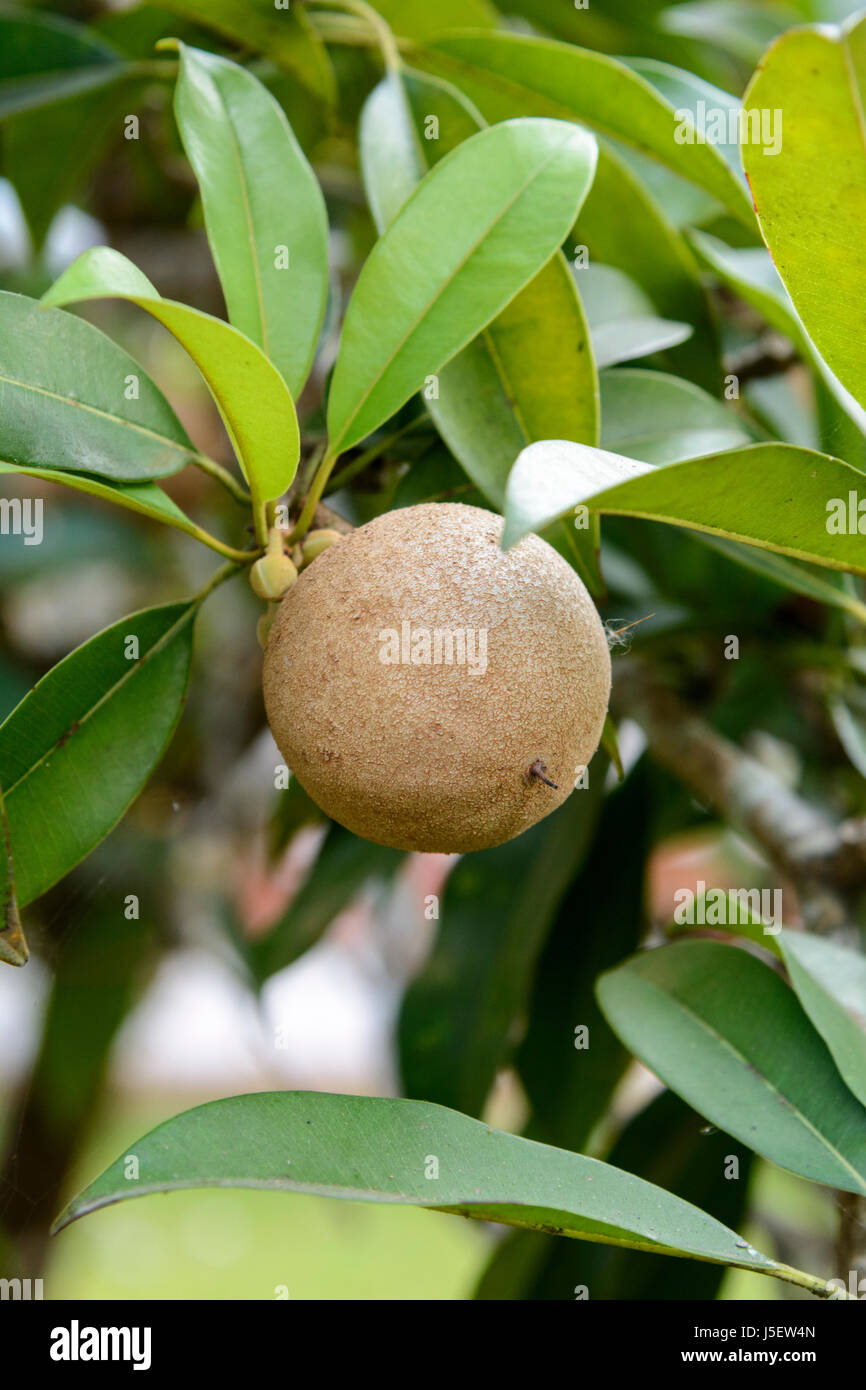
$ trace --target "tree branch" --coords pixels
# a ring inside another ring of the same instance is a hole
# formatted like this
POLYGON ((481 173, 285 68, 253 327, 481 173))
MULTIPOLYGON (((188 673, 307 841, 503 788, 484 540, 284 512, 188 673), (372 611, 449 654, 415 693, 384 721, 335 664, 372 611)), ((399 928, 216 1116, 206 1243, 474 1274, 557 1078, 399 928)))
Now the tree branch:
POLYGON ((698 800, 757 842, 777 868, 789 879, 797 891, 805 924, 812 930, 827 933, 851 921, 851 897, 866 886, 866 818, 836 823, 789 788, 776 775, 708 725, 641 663, 624 659, 617 663, 614 699, 618 713, 631 716, 644 729, 652 755, 693 791, 698 800))

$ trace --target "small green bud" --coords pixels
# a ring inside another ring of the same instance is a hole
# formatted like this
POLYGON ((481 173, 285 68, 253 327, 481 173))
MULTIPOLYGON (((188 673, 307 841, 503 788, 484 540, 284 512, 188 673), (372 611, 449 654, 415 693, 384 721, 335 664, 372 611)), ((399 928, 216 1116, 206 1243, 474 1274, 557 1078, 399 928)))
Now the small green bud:
POLYGON ((255 593, 261 598, 272 601, 279 601, 293 584, 297 578, 298 571, 295 565, 283 549, 283 535, 278 528, 273 528, 269 534, 266 554, 255 562, 250 571, 250 582, 255 593))
POLYGON ((333 529, 324 528, 310 531, 302 543, 302 565, 306 566, 314 560, 327 549, 344 538, 341 533, 333 529))

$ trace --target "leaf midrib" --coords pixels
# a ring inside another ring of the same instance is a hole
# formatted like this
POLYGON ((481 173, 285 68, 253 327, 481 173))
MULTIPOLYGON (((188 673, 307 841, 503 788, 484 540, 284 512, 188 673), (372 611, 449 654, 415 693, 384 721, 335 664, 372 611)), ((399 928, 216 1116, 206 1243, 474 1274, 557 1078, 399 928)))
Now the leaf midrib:
POLYGON ((148 427, 85 402, 64 395, 49 388, 42 387, 16 378, 0 374, 0 384, 5 384, 43 395, 64 405, 86 411, 119 426, 153 439, 183 454, 190 455, 192 451, 189 445, 179 443, 170 437, 148 427))
MULTIPOLYGON (((418 315, 404 334, 356 404, 355 409, 330 447, 333 452, 338 452, 344 438, 373 392, 381 383, 400 353, 447 290, 452 287, 481 245, 504 220, 516 203, 541 176, 555 159, 561 155, 563 146, 558 146, 533 172, 482 231, 453 268, 449 276, 439 287, 431 298, 427 300, 418 315)), ((461 344, 446 361, 451 360, 466 344, 461 344)), ((510 298, 515 298, 519 288, 510 298)))

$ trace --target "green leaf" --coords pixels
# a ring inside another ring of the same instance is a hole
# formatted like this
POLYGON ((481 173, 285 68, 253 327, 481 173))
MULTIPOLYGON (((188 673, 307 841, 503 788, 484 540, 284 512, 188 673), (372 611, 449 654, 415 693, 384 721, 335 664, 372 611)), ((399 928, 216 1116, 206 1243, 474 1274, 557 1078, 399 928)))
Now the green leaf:
POLYGON ((199 535, 199 529, 156 484, 147 482, 137 485, 116 485, 99 481, 82 474, 68 474, 57 470, 41 469, 0 461, 0 473, 21 474, 60 484, 121 506, 161 522, 169 524, 192 535, 199 535))
POLYGON ((720 535, 839 570, 866 575, 866 555, 859 535, 830 533, 826 527, 842 508, 848 518, 849 502, 862 475, 846 463, 823 454, 782 444, 759 444, 655 468, 620 455, 564 441, 548 441, 528 446, 517 459, 507 486, 503 545, 508 548, 529 532, 543 529, 581 504, 603 513, 642 517, 720 535))
POLYGON ((11 849, 16 868, 18 899, 22 906, 46 891, 94 848, 123 816, 165 751, 181 713, 189 675, 193 622, 199 604, 192 602, 154 608, 126 617, 82 645, 49 671, 0 726, 0 783, 4 788, 11 849), (134 655, 133 638, 137 639, 138 655, 134 655))
POLYGON ((187 465, 194 452, 183 428, 165 398, 137 362, 96 328, 73 314, 42 311, 38 301, 16 294, 0 291, 0 456, 10 462, 35 467, 93 474, 117 481, 134 481, 171 475, 187 465), (127 392, 135 389, 138 398, 127 399, 127 392))
POLYGON ((329 450, 335 455, 371 433, 494 318, 555 253, 572 224, 593 176, 596 145, 590 136, 563 122, 519 119, 478 133, 462 144, 426 176, 370 254, 348 306, 328 403, 329 450))
POLYGON ((654 307, 653 312, 671 321, 691 323, 695 333, 686 346, 670 348, 669 361, 674 371, 713 391, 719 391, 721 377, 716 328, 694 255, 677 227, 670 220, 666 204, 659 202, 623 159, 607 142, 601 141, 596 176, 572 235, 578 246, 586 246, 591 261, 619 268, 641 287, 654 307))
POLYGON ((338 825, 332 824, 312 869, 285 913, 264 938, 253 944, 250 955, 256 977, 261 981, 293 962, 314 945, 337 916, 344 910, 371 879, 390 878, 404 861, 405 854, 359 838, 338 825))
POLYGON ((796 994, 769 968, 740 948, 693 940, 641 953, 599 979, 597 995, 608 1021, 630 1049, 673 1090, 717 1126, 777 1164, 815 1182, 866 1194, 866 1111, 845 1087, 823 1042, 799 1004, 796 994))
POLYGON ((807 332, 833 372, 862 405, 866 407, 866 350, 864 346, 864 304, 866 300, 866 266, 862 253, 862 230, 866 216, 866 130, 863 107, 866 84, 866 20, 861 18, 840 29, 797 29, 783 35, 768 51, 746 93, 743 105, 759 119, 761 110, 783 111, 784 134, 780 152, 767 159, 760 143, 743 143, 743 160, 765 240, 807 332))
MULTIPOLYGON (((793 342, 806 363, 810 365, 832 398, 862 434, 866 429, 866 412, 829 368, 807 333, 767 252, 762 248, 732 248, 719 239, 693 229, 689 234, 689 240, 700 258, 721 281, 760 312, 770 325, 793 342)), ((857 459, 849 459, 855 466, 857 459)))
MULTIPOLYGON (((594 443, 598 440, 598 382, 581 304, 563 256, 559 252, 479 335, 439 372, 439 396, 425 402, 443 439, 474 482, 498 509, 503 502, 508 471, 521 448, 535 439, 556 436, 594 443)), ((382 81, 367 100, 361 118, 361 159, 367 196, 380 232, 394 218, 426 170, 476 132, 481 120, 447 86, 407 73, 382 81), (436 139, 426 139, 430 115, 437 119, 436 139)), ((595 526, 577 536, 580 571, 597 592, 602 586, 597 562, 598 530, 595 526)))
POLYGON ((794 989, 813 1024, 823 1038, 845 1083, 862 1104, 866 1107, 866 959, 863 955, 807 933, 783 929, 776 938, 794 989))
POLYGON ((417 0, 375 0, 373 7, 381 14, 396 34, 402 37, 422 40, 454 28, 484 29, 497 27, 498 19, 496 8, 487 0, 437 0, 435 5, 419 5, 417 0))
POLYGON ((0 15, 0 119, 16 113, 62 100, 74 94, 91 90, 118 81, 128 70, 117 52, 83 27, 56 16, 8 11, 0 15))
POLYGON ((535 963, 561 898, 586 851, 596 815, 603 778, 603 763, 591 765, 590 787, 578 790, 552 815, 504 846, 464 856, 450 874, 442 897, 440 931, 430 959, 405 996, 399 1026, 400 1058, 405 1090, 411 1095, 428 1097, 480 1114, 498 1068, 506 1064, 513 1050, 515 1022, 526 1008, 535 963))
POLYGON ((673 105, 660 95, 647 80, 620 61, 589 49, 541 38, 502 33, 490 34, 453 34, 410 48, 408 56, 413 65, 454 83, 490 121, 501 121, 517 115, 534 115, 585 122, 605 135, 617 137, 689 179, 716 197, 748 225, 753 225, 753 212, 744 184, 714 145, 707 143, 677 143, 675 135, 678 125, 673 105))
POLYGON ((197 364, 216 401, 255 500, 268 500, 280 496, 294 478, 300 451, 298 426, 293 401, 277 370, 252 341, 226 323, 175 301, 162 299, 146 277, 121 254, 109 248, 99 248, 83 253, 42 298, 44 304, 65 304, 103 297, 120 297, 141 306, 173 334, 197 364))
POLYGON ((693 330, 690 324, 668 321, 657 317, 652 303, 639 287, 620 271, 607 265, 591 264, 574 272, 591 331, 594 357, 599 368, 609 367, 621 362, 634 360, 681 344, 692 336, 693 330))
POLYGON ((307 379, 323 319, 328 285, 328 218, 321 190, 279 104, 254 75, 227 59, 178 43, 182 63, 175 98, 175 112, 186 152, 199 182, 208 236, 232 324, 260 346, 278 369, 295 398, 307 379), (289 264, 279 264, 283 252, 289 264))
POLYGON ((600 379, 602 415, 602 447, 658 466, 751 442, 752 437, 743 419, 697 386, 680 378, 644 369, 623 368, 602 372, 600 379))
POLYGON ((29 950, 22 930, 18 909, 15 881, 15 873, 8 830, 8 826, 3 793, 0 788, 0 961, 15 966, 23 966, 29 958, 29 950))
POLYGON ((834 572, 826 573, 780 554, 708 534, 701 534, 698 538, 705 544, 725 555, 744 568, 750 569, 781 586, 815 600, 849 612, 862 623, 866 623, 866 604, 847 591, 843 575, 834 572))
POLYGON ((159 0, 162 8, 192 20, 262 54, 293 77, 313 97, 327 107, 333 106, 336 94, 334 73, 323 43, 313 29, 303 7, 294 3, 278 10, 272 0, 159 0))
MULTIPOLYGON (((572 1299, 582 1284, 593 1302, 602 1299, 624 1301, 713 1300, 726 1273, 718 1265, 686 1263, 664 1255, 645 1256, 626 1249, 598 1244, 556 1240, 534 1232, 516 1231, 498 1246, 474 1297, 484 1300, 542 1301, 572 1299)), ((717 1131, 707 1135, 699 1117, 670 1091, 663 1091, 627 1123, 606 1159, 613 1166, 664 1186, 734 1230, 745 1217, 749 1199, 751 1153, 736 1150, 729 1136, 717 1131), (739 1163, 737 1180, 719 1180, 733 1156, 739 1163)))
POLYGON ((189 1188, 237 1186, 386 1203, 408 1204, 531 1228, 552 1228, 562 1234, 733 1265, 772 1274, 784 1268, 750 1247, 720 1223, 658 1187, 595 1160, 528 1141, 439 1106, 409 1100, 296 1092, 274 1092, 234 1097, 199 1106, 164 1123, 134 1144, 141 1177, 129 1181, 123 1156, 69 1204, 54 1226, 56 1231, 94 1210, 136 1196, 189 1188), (430 1155, 438 1159, 438 1177, 428 1178, 430 1155))

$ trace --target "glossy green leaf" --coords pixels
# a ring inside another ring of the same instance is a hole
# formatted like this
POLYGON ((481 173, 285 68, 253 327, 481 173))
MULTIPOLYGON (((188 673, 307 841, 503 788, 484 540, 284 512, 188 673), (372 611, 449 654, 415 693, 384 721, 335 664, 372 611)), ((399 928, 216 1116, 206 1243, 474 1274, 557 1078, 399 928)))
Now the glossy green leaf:
POLYGON ((620 455, 563 441, 546 441, 524 449, 510 475, 506 495, 504 546, 509 547, 529 532, 543 529, 581 504, 604 513, 637 516, 710 532, 839 570, 866 575, 866 555, 861 537, 855 533, 830 533, 828 525, 841 507, 848 526, 850 500, 863 476, 847 464, 830 456, 782 444, 760 444, 687 460, 657 468, 620 455))
POLYGON ((623 368, 603 372, 600 378, 602 417, 602 447, 658 466, 751 442, 752 436, 742 417, 693 384, 678 377, 638 368, 623 368))
POLYGON ((57 470, 41 469, 0 461, 0 473, 17 473, 62 485, 136 512, 184 531, 191 535, 199 535, 199 529, 161 488, 154 483, 128 484, 114 484, 100 481, 83 474, 70 474, 57 470))
POLYGON ((852 1093, 866 1106, 866 959, 863 955, 811 934, 783 929, 776 939, 793 986, 804 1008, 832 1054, 840 1074, 852 1093))
POLYGON ((690 323, 695 333, 685 345, 668 350, 672 370, 709 390, 719 390, 721 375, 716 327, 694 254, 670 217, 666 204, 654 197, 644 180, 637 177, 621 155, 605 141, 601 141, 596 176, 572 235, 577 245, 587 248, 591 264, 597 262, 618 268, 641 286, 653 306, 652 312, 671 321, 690 323))
POLYGON ((132 481, 167 476, 186 466, 194 452, 183 428, 165 398, 137 362, 99 330, 73 314, 42 311, 39 302, 22 295, 0 292, 0 458, 27 466, 93 474, 117 481, 132 481))
POLYGON ((88 30, 61 17, 17 10, 0 13, 0 120, 14 113, 56 102, 77 93, 92 90, 118 81, 128 71, 118 53, 88 30))
MULTIPOLYGON (((648 83, 653 89, 677 114, 678 127, 684 117, 690 116, 694 126, 696 143, 700 137, 706 147, 712 148, 720 159, 724 160, 743 191, 745 191, 740 158, 739 131, 741 104, 736 97, 689 71, 653 58, 639 57, 624 60, 630 70, 648 83)), ((747 221, 751 229, 754 225, 754 219, 751 215, 747 221)), ((678 133, 677 142, 683 137, 678 133)))
POLYGON ((813 1181, 861 1194, 866 1193, 866 1110, 846 1088, 820 1035, 815 1031, 794 993, 774 971, 740 948, 692 940, 641 953, 604 976, 598 982, 598 999, 611 1025, 634 1054, 702 1115, 771 1161, 813 1181))
MULTIPOLYGON (((763 248, 733 248, 718 239, 700 231, 691 230, 689 239, 700 258, 722 282, 759 311, 770 325, 793 342, 805 360, 813 369, 833 399, 854 424, 861 435, 866 431, 866 412, 828 367, 808 335, 768 254, 763 248)), ((849 462, 859 467, 858 460, 850 457, 849 462)))
POLYGON ((189 675, 193 624, 198 605, 193 602, 154 608, 124 618, 79 647, 49 671, 0 726, 0 783, 4 791, 19 903, 24 906, 58 881, 96 846, 123 816, 165 751, 181 713, 189 675))
POLYGON ((254 944, 250 956, 256 976, 261 981, 290 964, 315 944, 337 916, 341 913, 371 880, 389 878, 405 860, 404 854, 359 838, 337 824, 332 824, 313 866, 284 915, 274 925, 265 937, 254 944))
POLYGON ((29 950, 22 930, 18 908, 14 868, 3 793, 0 788, 0 961, 15 966, 23 966, 29 958, 29 950))
POLYGON ((600 759, 590 766, 590 786, 576 790, 558 811, 507 844, 463 857, 450 874, 442 898, 439 934, 430 958, 405 995, 399 1026, 400 1059, 405 1091, 479 1114, 499 1068, 507 1063, 514 1046, 515 1023, 526 1007, 536 960, 561 898, 587 849, 599 803, 604 765, 600 759))
MULTIPOLYGON (((498 1245, 474 1297, 481 1300, 562 1301, 576 1298, 582 1285, 591 1301, 710 1300, 716 1298, 726 1272, 717 1265, 688 1263, 668 1256, 638 1254, 627 1249, 593 1243, 562 1241, 530 1231, 515 1231, 498 1245)), ((750 1154, 721 1132, 706 1133, 699 1116, 670 1091, 664 1091, 628 1121, 605 1161, 645 1180, 662 1185, 734 1230, 745 1218, 749 1200, 750 1154), (732 1156, 739 1163, 737 1180, 720 1180, 732 1156)))
POLYGON ((298 426, 293 401, 277 370, 252 341, 226 323, 180 303, 162 299, 144 275, 122 255, 107 247, 84 252, 43 297, 43 304, 67 304, 102 297, 120 297, 139 305, 165 326, 175 336, 197 364, 218 405, 255 499, 277 498, 289 486, 295 474, 300 450, 298 426))
MULTIPOLYGON (((594 443, 598 437, 598 387, 587 327, 578 296, 562 255, 558 253, 480 334, 439 372, 439 395, 426 400, 427 408, 452 453, 493 505, 501 508, 509 469, 520 450, 530 441, 554 435, 594 443)), ((361 124, 361 156, 366 192, 380 231, 394 218, 425 171, 478 130, 479 119, 445 86, 407 74, 387 79, 374 90, 363 109, 361 124), (431 114, 437 120, 436 139, 426 139, 431 114)), ((592 588, 599 590, 597 527, 578 536, 579 567, 592 588)))
POLYGON ((505 123, 472 136, 426 176, 375 247, 363 269, 347 309, 328 405, 329 448, 335 453, 350 447, 382 423, 499 313, 555 253, 572 224, 593 176, 596 143, 585 133, 563 122, 529 119, 505 123))
POLYGON ((620 271, 610 266, 593 263, 574 272, 591 331, 593 354, 599 369, 651 355, 681 344, 691 337, 693 331, 690 324, 664 320, 656 314, 652 303, 639 287, 620 271))
POLYGON ((161 8, 190 19, 260 53, 295 78, 308 93, 326 106, 333 106, 335 98, 335 77, 324 44, 311 26, 304 5, 293 3, 279 10, 271 0, 160 0, 161 8))
POLYGON ((246 1187, 386 1203, 408 1204, 531 1228, 552 1228, 561 1234, 750 1268, 770 1275, 783 1269, 714 1219, 658 1187, 595 1160, 534 1143, 439 1106, 410 1100, 297 1092, 274 1092, 234 1097, 205 1104, 167 1121, 134 1144, 140 1177, 130 1181, 123 1156, 69 1204, 56 1223, 57 1230, 94 1210, 139 1195, 200 1187, 246 1187), (429 1178, 429 1155, 438 1158, 438 1177, 429 1178))
POLYGON ((785 34, 768 50, 744 98, 748 112, 783 111, 784 134, 780 153, 767 158, 759 142, 743 144, 743 159, 765 240, 807 332, 838 379, 866 408, 866 266, 862 252, 862 231, 866 215, 866 125, 864 121, 864 91, 866 87, 866 19, 838 29, 796 29, 785 34))
POLYGON ((744 184, 714 145, 707 143, 678 143, 674 136, 679 124, 673 107, 646 79, 615 58, 577 46, 529 36, 499 33, 449 35, 409 49, 409 62, 451 82, 475 103, 487 120, 499 121, 518 115, 537 115, 584 122, 606 135, 617 137, 655 158, 715 196, 750 226, 753 222, 753 212, 744 184))
POLYGON ((308 375, 322 323, 328 286, 328 222, 322 192, 279 104, 252 73, 221 57, 179 43, 181 66, 175 100, 175 111, 183 142, 199 183, 208 238, 226 300, 229 318, 234 326, 259 345, 282 374, 294 398, 300 393, 308 375))

